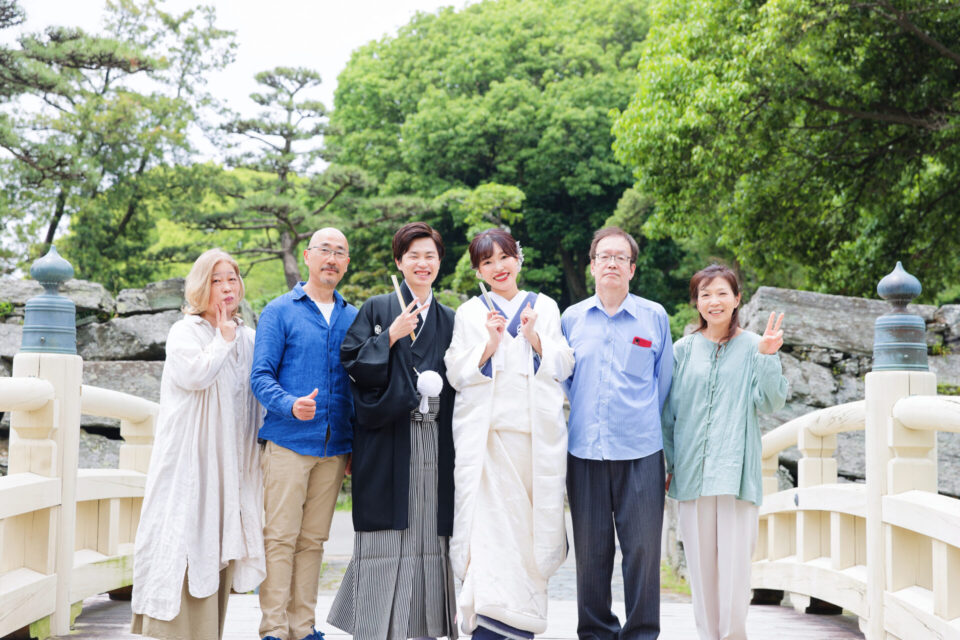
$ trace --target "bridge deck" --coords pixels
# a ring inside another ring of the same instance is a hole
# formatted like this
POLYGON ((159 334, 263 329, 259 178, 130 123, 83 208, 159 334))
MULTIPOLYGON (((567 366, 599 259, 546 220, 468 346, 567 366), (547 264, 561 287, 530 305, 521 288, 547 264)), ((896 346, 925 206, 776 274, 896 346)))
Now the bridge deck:
MULTIPOLYGON (((814 637, 820 640, 863 640, 854 618, 847 616, 818 616, 801 614, 786 606, 752 606, 748 618, 748 634, 751 640, 807 640, 814 637)), ((331 640, 350 637, 324 622, 351 553, 353 534, 349 512, 336 512, 329 540, 326 544, 325 570, 321 580, 317 611, 318 626, 331 640)), ((128 602, 114 602, 103 595, 86 600, 83 612, 77 621, 69 640, 133 640, 141 637, 129 634, 130 610, 128 602)), ((537 637, 544 639, 576 638, 575 561, 571 555, 550 582, 549 622, 547 631, 537 637)), ((666 640, 697 640, 691 605, 687 596, 663 592, 661 607, 661 639, 666 640)), ((257 595, 237 594, 231 596, 224 640, 260 640, 257 632, 260 616, 257 595)), ((623 620, 623 592, 618 557, 613 584, 614 611, 623 620)))

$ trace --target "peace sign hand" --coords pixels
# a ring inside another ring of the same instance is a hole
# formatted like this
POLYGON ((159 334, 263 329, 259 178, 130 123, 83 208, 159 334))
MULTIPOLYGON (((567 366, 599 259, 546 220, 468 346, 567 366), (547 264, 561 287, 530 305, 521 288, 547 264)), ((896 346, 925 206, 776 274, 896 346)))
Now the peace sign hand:
POLYGON ((429 303, 419 307, 417 298, 414 298, 410 304, 396 317, 390 326, 389 331, 389 341, 391 346, 399 339, 414 332, 417 326, 419 313, 427 307, 429 303))
POLYGON ((777 353, 783 344, 783 332, 780 328, 784 315, 782 312, 773 324, 777 312, 771 312, 763 335, 758 345, 758 349, 761 354, 770 355, 777 353))
POLYGON ((221 302, 217 304, 216 321, 216 325, 225 341, 230 342, 234 340, 236 333, 237 324, 227 311, 226 304, 221 302))
POLYGON ((538 355, 542 355, 542 348, 539 336, 535 329, 535 325, 538 315, 528 302, 523 310, 521 314, 521 329, 528 342, 538 355))

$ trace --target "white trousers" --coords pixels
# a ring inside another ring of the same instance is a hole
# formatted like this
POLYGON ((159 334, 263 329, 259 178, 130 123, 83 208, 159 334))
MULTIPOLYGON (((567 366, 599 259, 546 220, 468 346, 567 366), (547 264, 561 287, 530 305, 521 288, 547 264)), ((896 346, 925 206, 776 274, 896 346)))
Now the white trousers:
POLYGON ((701 640, 746 640, 746 619, 751 595, 750 578, 752 557, 758 535, 758 507, 752 503, 740 500, 731 495, 703 497, 693 500, 679 502, 679 525, 690 581, 696 626, 701 640))

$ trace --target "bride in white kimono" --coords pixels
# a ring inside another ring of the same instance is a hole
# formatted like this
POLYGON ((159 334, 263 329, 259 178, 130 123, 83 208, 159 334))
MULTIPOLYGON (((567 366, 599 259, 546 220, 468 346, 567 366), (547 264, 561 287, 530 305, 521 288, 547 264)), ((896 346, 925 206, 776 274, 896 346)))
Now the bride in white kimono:
POLYGON ((500 638, 531 638, 547 628, 547 580, 565 560, 567 548, 564 514, 564 494, 567 446, 561 382, 573 372, 574 356, 561 332, 558 304, 546 295, 519 291, 516 280, 523 257, 518 244, 507 231, 492 228, 477 235, 469 246, 472 265, 491 290, 488 300, 476 296, 458 307, 452 340, 445 356, 448 382, 457 390, 452 425, 455 450, 455 511, 450 553, 454 573, 463 581, 459 601, 462 629, 476 640, 500 638))

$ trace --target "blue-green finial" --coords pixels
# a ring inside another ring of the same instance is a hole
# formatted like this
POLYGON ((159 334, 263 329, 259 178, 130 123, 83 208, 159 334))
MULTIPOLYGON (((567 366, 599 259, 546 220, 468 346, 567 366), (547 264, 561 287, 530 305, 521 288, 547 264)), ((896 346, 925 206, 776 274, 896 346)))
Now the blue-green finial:
POLYGON ((28 300, 25 306, 24 321, 21 351, 47 353, 76 354, 76 307, 72 301, 59 293, 59 286, 74 276, 73 266, 59 254, 52 245, 48 253, 34 262, 30 270, 31 276, 43 286, 45 292, 28 300))
POLYGON ((905 313, 907 304, 922 293, 922 287, 920 281, 914 276, 905 271, 900 261, 898 261, 893 271, 882 279, 877 286, 878 295, 889 302, 894 308, 894 313, 905 313))
POLYGON ((892 311, 877 318, 875 324, 873 359, 873 370, 918 371, 928 371, 927 347, 925 337, 925 321, 919 316, 909 313, 906 308, 909 303, 922 292, 922 286, 918 279, 904 270, 901 262, 897 261, 895 269, 877 284, 877 293, 894 307, 892 311))
POLYGON ((71 264, 57 253, 56 247, 52 245, 48 253, 34 262, 30 270, 31 276, 43 286, 47 294, 55 295, 59 290, 59 286, 74 276, 74 270, 71 264))

